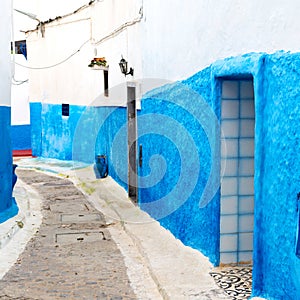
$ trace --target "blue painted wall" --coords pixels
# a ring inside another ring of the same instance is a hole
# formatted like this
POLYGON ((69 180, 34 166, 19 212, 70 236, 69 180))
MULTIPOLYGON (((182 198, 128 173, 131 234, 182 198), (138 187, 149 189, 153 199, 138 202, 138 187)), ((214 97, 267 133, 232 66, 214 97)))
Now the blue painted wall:
POLYGON ((15 150, 24 150, 31 149, 31 126, 29 125, 14 125, 12 126, 11 127, 12 149, 15 150))
MULTIPOLYGON (((182 82, 165 86, 147 94, 142 101, 142 109, 139 113, 138 125, 140 137, 138 143, 143 146, 143 166, 139 168, 140 180, 140 205, 156 218, 186 244, 203 252, 216 265, 219 261, 219 238, 220 194, 213 184, 219 180, 219 161, 218 142, 220 138, 217 124, 210 125, 213 119, 205 105, 209 106, 217 120, 220 115, 220 83, 223 78, 230 79, 253 78, 254 85, 256 121, 255 128, 255 213, 254 246, 253 295, 266 297, 270 299, 300 299, 300 260, 296 254, 296 245, 298 222, 297 195, 300 185, 300 160, 299 156, 300 134, 300 54, 279 52, 271 55, 254 53, 219 61, 182 82), (207 190, 207 180, 211 180, 214 192, 207 190), (159 207, 151 204, 163 199, 159 207), (212 139, 216 143, 212 152, 212 139)), ((127 172, 126 111, 124 108, 101 107, 70 107, 70 117, 66 119, 61 118, 61 105, 31 104, 33 152, 41 156, 94 162, 95 154, 104 154, 108 156, 109 174, 125 187, 127 172)))
POLYGON ((1 161, 0 168, 0 213, 10 208, 12 204, 12 153, 11 142, 10 119, 11 118, 10 111, 10 107, 6 107, 0 106, 0 139, 1 143, 0 152, 1 161))
POLYGON ((118 183, 127 188, 126 178, 127 174, 127 131, 125 130, 123 134, 119 134, 119 138, 115 139, 116 134, 122 126, 126 126, 126 109, 114 107, 90 107, 70 105, 69 110, 69 117, 62 116, 62 109, 61 105, 34 103, 30 103, 30 110, 32 129, 32 151, 33 155, 47 158, 53 158, 65 160, 70 160, 81 161, 94 164, 96 155, 106 155, 109 173, 118 183), (117 150, 112 156, 112 144, 117 150))
MULTIPOLYGON (((236 79, 253 78, 254 82, 256 111, 255 146, 255 224, 253 286, 253 295, 264 296, 270 299, 300 299, 300 261, 296 254, 296 244, 298 217, 297 212, 297 195, 300 185, 300 158, 299 154, 300 136, 300 74, 299 70, 300 54, 292 54, 280 52, 273 55, 251 54, 219 61, 182 83, 200 94, 205 101, 210 104, 219 119, 220 113, 220 83, 222 79, 236 79)), ((209 160, 209 150, 205 136, 187 114, 173 104, 182 102, 182 94, 178 91, 181 87, 176 85, 160 88, 148 94, 143 101, 142 114, 152 113, 169 115, 185 126, 193 138, 196 145, 201 165, 198 184, 190 197, 178 210, 162 219, 161 223, 170 230, 186 244, 200 250, 209 257, 213 263, 218 263, 219 239, 219 194, 204 208, 199 207, 199 197, 202 193, 210 166, 202 163, 209 160), (166 101, 172 101, 172 105, 165 105, 166 101)), ((177 149, 179 145, 174 146, 160 136, 152 134, 142 138, 144 159, 146 164, 152 154, 158 153, 165 156, 168 164, 167 173, 157 185, 140 191, 142 202, 161 198, 164 193, 168 193, 176 181, 181 162, 179 158, 177 149)), ((146 165, 140 174, 147 175, 150 171, 146 165)), ((170 202, 175 202, 183 196, 178 193, 170 202)), ((176 129, 169 126, 169 134, 173 136, 176 129)), ((188 92, 184 101, 193 101, 188 92)), ((187 158, 192 160, 196 153, 187 158)), ((189 146, 183 138, 182 143, 189 146)), ((149 211, 155 217, 156 212, 149 211)), ((155 126, 154 122, 148 127, 155 126)), ((194 102, 195 108, 199 105, 194 102)))
POLYGON ((109 175, 113 177, 119 184, 125 188, 127 188, 127 136, 126 109, 121 107, 86 107, 82 112, 81 116, 75 127, 72 152, 72 158, 75 160, 91 163, 95 163, 95 155, 105 155, 107 158, 108 169, 109 175))
POLYGON ((143 98, 141 113, 138 122, 139 134, 148 133, 138 139, 143 148, 143 167, 139 169, 141 177, 140 182, 143 186, 149 186, 154 177, 163 177, 157 183, 147 188, 140 189, 140 206, 146 210, 185 244, 199 250, 211 259, 212 263, 217 264, 219 257, 218 245, 219 241, 219 214, 220 210, 219 195, 219 184, 215 191, 216 193, 205 207, 200 208, 200 200, 210 173, 211 166, 211 150, 207 135, 202 126, 201 121, 195 110, 205 110, 203 101, 210 103, 211 95, 211 82, 210 77, 211 69, 207 68, 198 74, 198 78, 192 77, 189 82, 193 82, 197 90, 191 89, 186 82, 166 86, 149 93, 143 98), (148 207, 146 203, 159 200, 159 204, 148 207), (162 164, 166 165, 165 174, 159 175, 162 164), (197 181, 194 187, 192 177, 197 181), (160 117, 167 115, 167 119, 160 117))
POLYGON ((264 95, 261 107, 261 126, 262 130, 260 140, 255 142, 263 145, 260 157, 256 162, 260 168, 260 180, 255 182, 255 188, 259 187, 259 194, 256 198, 255 212, 257 217, 255 222, 257 239, 256 243, 255 262, 257 266, 254 271, 254 294, 260 294, 278 299, 300 299, 300 260, 295 254, 295 249, 297 225, 297 196, 300 186, 300 158, 299 154, 300 138, 300 88, 299 84, 300 76, 300 54, 279 53, 265 57, 264 70, 264 95))
POLYGON ((31 134, 31 141, 32 155, 34 156, 38 156, 38 157, 42 156, 42 146, 41 142, 42 136, 42 126, 41 121, 42 117, 41 116, 42 108, 42 104, 37 102, 38 103, 30 103, 30 114, 31 134))

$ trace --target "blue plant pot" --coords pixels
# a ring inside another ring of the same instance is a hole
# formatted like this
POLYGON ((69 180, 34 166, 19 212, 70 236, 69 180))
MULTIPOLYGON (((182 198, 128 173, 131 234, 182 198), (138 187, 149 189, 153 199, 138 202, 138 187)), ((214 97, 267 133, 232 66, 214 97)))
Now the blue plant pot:
POLYGON ((107 177, 108 173, 108 168, 107 164, 106 157, 105 155, 97 155, 95 159, 95 163, 94 168, 96 175, 97 178, 103 178, 107 177))

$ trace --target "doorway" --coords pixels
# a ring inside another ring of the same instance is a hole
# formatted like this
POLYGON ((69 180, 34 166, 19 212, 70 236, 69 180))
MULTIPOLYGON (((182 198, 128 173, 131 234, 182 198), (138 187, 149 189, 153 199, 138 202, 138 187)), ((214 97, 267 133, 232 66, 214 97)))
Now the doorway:
POLYGON ((136 88, 134 83, 127 82, 127 118, 128 124, 127 128, 128 132, 128 194, 129 198, 131 198, 134 203, 137 203, 137 158, 136 160, 137 154, 137 142, 136 144, 137 136, 137 131, 136 108, 136 88))
POLYGON ((255 114, 254 103, 253 80, 226 80, 222 81, 221 108, 221 129, 223 133, 221 140, 221 204, 220 229, 220 265, 252 265, 253 246, 254 200, 254 142, 255 114))

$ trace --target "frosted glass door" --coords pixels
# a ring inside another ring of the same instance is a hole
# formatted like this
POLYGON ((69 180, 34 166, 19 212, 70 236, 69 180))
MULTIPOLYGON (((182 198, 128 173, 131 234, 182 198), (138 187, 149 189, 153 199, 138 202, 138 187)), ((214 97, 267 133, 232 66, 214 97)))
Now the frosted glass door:
POLYGON ((254 197, 254 136, 255 116, 254 107, 253 84, 252 80, 246 81, 228 81, 222 82, 221 117, 221 127, 223 134, 221 141, 221 209, 220 232, 220 263, 227 264, 248 263, 252 263, 253 241, 254 197))

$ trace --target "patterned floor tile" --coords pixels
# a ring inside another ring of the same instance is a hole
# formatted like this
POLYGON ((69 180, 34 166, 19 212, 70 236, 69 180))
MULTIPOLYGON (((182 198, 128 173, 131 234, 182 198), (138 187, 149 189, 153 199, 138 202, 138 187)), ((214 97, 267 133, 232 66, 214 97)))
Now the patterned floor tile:
POLYGON ((226 294, 230 296, 234 300, 249 299, 251 294, 252 280, 252 267, 226 267, 222 268, 217 268, 212 272, 210 274, 215 280, 220 287, 225 290, 226 294))

